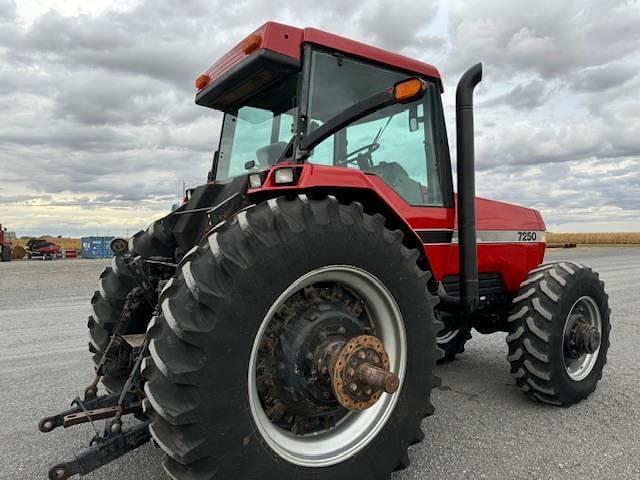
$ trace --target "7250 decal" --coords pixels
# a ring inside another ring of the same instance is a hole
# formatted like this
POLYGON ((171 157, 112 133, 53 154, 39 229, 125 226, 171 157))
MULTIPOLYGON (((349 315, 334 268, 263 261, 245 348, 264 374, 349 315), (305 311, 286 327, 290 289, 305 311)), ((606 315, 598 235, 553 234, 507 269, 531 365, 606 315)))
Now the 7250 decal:
POLYGON ((532 242, 537 240, 537 233, 532 231, 518 231, 518 241, 525 242, 532 242))

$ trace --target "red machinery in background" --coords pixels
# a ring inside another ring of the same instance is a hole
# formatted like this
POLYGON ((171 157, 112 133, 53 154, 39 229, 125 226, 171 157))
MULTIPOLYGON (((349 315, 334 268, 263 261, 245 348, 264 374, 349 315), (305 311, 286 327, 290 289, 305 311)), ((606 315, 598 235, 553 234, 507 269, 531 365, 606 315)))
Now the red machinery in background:
POLYGON ((7 262, 11 260, 11 242, 6 234, 6 228, 3 228, 0 223, 0 261, 7 262))

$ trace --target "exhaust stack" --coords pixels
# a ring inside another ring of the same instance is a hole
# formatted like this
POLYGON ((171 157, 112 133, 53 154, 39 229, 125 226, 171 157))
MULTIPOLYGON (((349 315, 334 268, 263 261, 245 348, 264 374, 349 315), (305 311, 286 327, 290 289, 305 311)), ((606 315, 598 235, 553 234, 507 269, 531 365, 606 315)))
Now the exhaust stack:
POLYGON ((474 142, 473 96, 474 88, 482 79, 482 64, 478 63, 467 70, 459 80, 456 92, 456 123, 457 145, 457 180, 458 200, 457 204, 460 280, 460 309, 463 314, 471 314, 477 307, 479 300, 479 290, 477 256, 475 196, 475 165, 474 142))

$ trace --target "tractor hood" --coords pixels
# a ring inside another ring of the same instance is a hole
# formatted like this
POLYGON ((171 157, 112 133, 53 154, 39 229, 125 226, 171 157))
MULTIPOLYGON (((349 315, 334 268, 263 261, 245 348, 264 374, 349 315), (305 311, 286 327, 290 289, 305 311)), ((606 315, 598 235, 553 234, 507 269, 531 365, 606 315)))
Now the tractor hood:
POLYGON ((477 237, 478 243, 507 243, 523 241, 532 241, 544 242, 546 227, 540 213, 536 210, 508 203, 476 197, 476 215, 477 237))

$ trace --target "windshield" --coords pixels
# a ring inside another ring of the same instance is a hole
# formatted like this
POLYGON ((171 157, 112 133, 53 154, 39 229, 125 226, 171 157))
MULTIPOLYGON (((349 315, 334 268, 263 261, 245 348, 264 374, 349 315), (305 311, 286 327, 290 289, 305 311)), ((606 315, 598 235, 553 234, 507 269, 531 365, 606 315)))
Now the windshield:
POLYGON ((267 167, 277 160, 292 136, 297 108, 296 93, 298 75, 291 75, 288 79, 269 88, 257 98, 252 98, 248 105, 242 107, 235 111, 225 113, 220 143, 216 173, 216 180, 223 179, 244 174, 253 169, 267 167))
MULTIPOLYGON (((317 146, 309 158, 309 162, 358 169, 374 173, 380 177, 411 205, 442 206, 443 200, 440 178, 440 164, 435 143, 435 95, 439 94, 436 85, 430 81, 427 93, 423 99, 409 104, 397 104, 378 111, 344 128, 317 146)), ((411 75, 362 61, 316 50, 312 58, 309 109, 309 131, 312 131, 346 108, 407 78, 411 75)))

